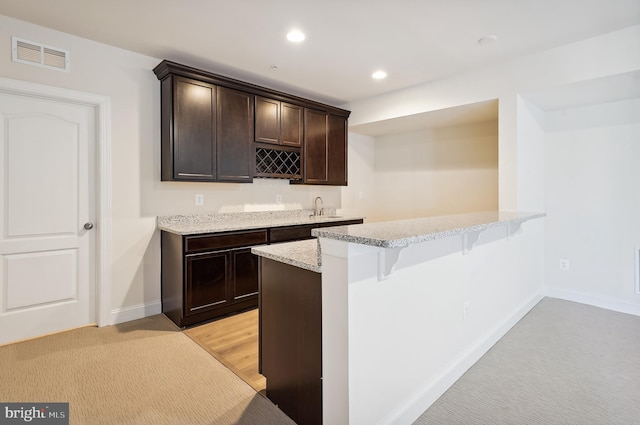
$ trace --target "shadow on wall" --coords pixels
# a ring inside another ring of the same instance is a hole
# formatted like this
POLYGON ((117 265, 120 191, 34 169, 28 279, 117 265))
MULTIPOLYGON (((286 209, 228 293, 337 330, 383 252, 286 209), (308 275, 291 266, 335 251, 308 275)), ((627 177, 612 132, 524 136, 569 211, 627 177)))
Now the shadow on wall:
POLYGON ((376 158, 375 167, 376 171, 438 170, 475 169, 498 168, 498 128, 497 121, 485 123, 461 126, 428 129, 410 133, 403 133, 375 138, 376 150, 376 158))
POLYGON ((375 139, 375 197, 377 207, 371 219, 377 221, 491 210, 498 209, 498 130, 497 121, 453 127, 427 129, 416 132, 382 136, 375 139))

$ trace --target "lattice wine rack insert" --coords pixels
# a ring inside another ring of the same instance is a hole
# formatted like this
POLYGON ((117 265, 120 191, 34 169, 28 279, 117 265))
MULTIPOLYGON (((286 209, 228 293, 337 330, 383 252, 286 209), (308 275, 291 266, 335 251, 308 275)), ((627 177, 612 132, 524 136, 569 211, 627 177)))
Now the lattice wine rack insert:
POLYGON ((256 177, 270 177, 296 179, 301 179, 301 157, 300 152, 289 151, 261 148, 256 148, 256 177))

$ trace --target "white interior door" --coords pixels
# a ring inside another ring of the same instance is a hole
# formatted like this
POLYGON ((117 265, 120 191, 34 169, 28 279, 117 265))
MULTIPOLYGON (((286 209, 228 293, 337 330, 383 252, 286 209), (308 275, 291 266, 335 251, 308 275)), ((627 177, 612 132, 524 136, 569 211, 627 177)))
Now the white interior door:
POLYGON ((94 168, 95 110, 89 106, 32 97, 0 93, 0 344, 94 323, 95 319, 93 264, 94 230, 85 230, 84 223, 92 223, 95 212, 93 206, 94 168))

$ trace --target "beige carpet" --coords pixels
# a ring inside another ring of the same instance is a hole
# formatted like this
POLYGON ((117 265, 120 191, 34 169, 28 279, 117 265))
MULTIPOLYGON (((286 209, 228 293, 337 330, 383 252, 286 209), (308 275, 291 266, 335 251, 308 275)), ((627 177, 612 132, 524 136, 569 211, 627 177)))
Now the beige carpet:
POLYGON ((260 395, 180 331, 165 316, 160 315, 119 325, 100 328, 84 328, 6 346, 0 347, 0 402, 70 402, 70 424, 209 424, 213 425, 238 424, 252 425, 256 424, 293 425, 292 421, 268 400, 260 395))
POLYGON ((640 425, 640 317, 557 299, 545 298, 515 326, 416 421, 414 425, 455 425, 480 424, 530 425, 534 424, 555 425, 640 425))

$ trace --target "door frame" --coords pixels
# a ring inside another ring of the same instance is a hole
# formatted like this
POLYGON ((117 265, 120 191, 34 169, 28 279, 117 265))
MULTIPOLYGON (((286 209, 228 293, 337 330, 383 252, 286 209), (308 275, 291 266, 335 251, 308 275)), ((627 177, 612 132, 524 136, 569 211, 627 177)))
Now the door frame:
POLYGON ((93 248, 95 270, 93 280, 94 290, 93 309, 95 313, 93 319, 99 326, 111 325, 111 184, 111 97, 7 78, 0 77, 0 93, 33 97, 41 99, 74 103, 92 107, 95 111, 95 163, 93 168, 96 180, 95 213, 96 211, 95 241, 93 248))

